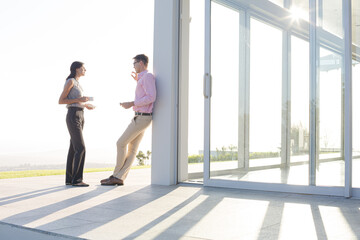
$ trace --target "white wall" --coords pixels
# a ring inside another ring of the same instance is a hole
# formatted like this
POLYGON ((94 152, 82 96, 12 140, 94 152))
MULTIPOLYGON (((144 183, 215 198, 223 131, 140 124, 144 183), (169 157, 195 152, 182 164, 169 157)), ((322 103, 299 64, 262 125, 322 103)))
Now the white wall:
POLYGON ((176 178, 177 140, 177 90, 178 68, 178 12, 179 0, 155 0, 154 29, 154 57, 153 64, 157 87, 157 99, 154 107, 154 111, 152 127, 153 132, 152 139, 152 167, 151 180, 152 184, 169 185, 176 184, 176 178))

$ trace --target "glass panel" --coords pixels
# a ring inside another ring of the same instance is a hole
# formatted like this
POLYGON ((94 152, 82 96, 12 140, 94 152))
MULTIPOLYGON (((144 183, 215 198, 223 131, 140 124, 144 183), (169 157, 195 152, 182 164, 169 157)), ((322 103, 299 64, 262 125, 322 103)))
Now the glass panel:
POLYGON ((360 107, 359 109, 360 103, 360 89, 360 66, 359 62, 353 62, 352 73, 352 94, 353 106, 352 111, 353 121, 352 119, 353 126, 352 130, 353 134, 352 142, 353 152, 353 176, 352 174, 353 180, 353 187, 360 188, 360 173, 359 175, 360 169, 360 107))
POLYGON ((203 86, 204 64, 204 22, 205 18, 204 13, 204 1, 190 1, 190 18, 191 16, 189 39, 189 88, 188 102, 189 100, 188 109, 188 177, 190 181, 203 181, 203 158, 204 136, 204 105, 203 86))
POLYGON ((282 87, 282 32, 275 28, 251 18, 250 35, 250 44, 251 48, 250 53, 250 121, 250 142, 249 144, 250 160, 249 164, 250 168, 255 167, 263 170, 249 174, 249 180, 269 182, 281 182, 281 173, 278 168, 281 161, 280 155, 281 145, 282 87), (276 169, 268 167, 271 166, 276 169))
MULTIPOLYGON (((360 69, 359 58, 358 61, 353 61, 352 76, 352 90, 353 104, 352 110, 353 122, 352 120, 353 126, 353 163, 352 168, 353 166, 353 172, 352 176, 353 180, 352 186, 358 188, 360 187, 360 134, 360 88, 360 69)), ((360 46, 360 1, 356 0, 352 0, 352 35, 353 43, 358 47, 360 46)), ((356 55, 359 56, 360 52, 358 48, 355 50, 356 55)))
POLYGON ((308 185, 309 161, 309 46, 308 42, 293 36, 291 39, 291 111, 291 134, 290 145, 291 149, 290 154, 290 162, 291 169, 288 182, 290 184, 301 184, 308 185))
POLYGON ((319 12, 320 10, 319 16, 323 15, 322 19, 319 19, 319 22, 325 30, 330 32, 335 35, 340 36, 342 36, 343 29, 342 24, 342 1, 336 0, 324 0, 320 2, 322 2, 322 6, 319 6, 319 12), (321 13, 322 10, 322 15, 321 13))
POLYGON ((318 108, 319 114, 319 140, 320 148, 317 149, 318 153, 317 165, 316 185, 344 186, 344 164, 342 142, 343 142, 342 131, 342 85, 341 68, 342 60, 341 56, 323 48, 320 48, 320 56, 319 89, 319 104, 318 108))
MULTIPOLYGON (((360 1, 358 0, 352 0, 352 36, 353 44, 354 44, 359 47, 360 47, 360 1)), ((359 50, 357 50, 357 54, 359 55, 360 54, 359 50)))
POLYGON ((210 177, 226 174, 228 170, 237 168, 237 155, 236 151, 238 144, 238 100, 239 96, 238 92, 239 80, 239 14, 238 12, 223 6, 212 2, 211 11, 211 64, 212 86, 211 108, 210 151, 210 177))

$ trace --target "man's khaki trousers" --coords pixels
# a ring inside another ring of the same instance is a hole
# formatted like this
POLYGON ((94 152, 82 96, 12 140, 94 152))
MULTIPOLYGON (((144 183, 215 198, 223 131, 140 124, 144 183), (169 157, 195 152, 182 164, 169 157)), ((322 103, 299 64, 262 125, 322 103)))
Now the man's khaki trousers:
POLYGON ((127 176, 130 169, 135 159, 139 145, 144 135, 146 128, 150 125, 152 120, 152 116, 143 116, 139 115, 134 117, 129 125, 117 142, 117 162, 114 171, 113 176, 120 179, 124 181, 127 176))

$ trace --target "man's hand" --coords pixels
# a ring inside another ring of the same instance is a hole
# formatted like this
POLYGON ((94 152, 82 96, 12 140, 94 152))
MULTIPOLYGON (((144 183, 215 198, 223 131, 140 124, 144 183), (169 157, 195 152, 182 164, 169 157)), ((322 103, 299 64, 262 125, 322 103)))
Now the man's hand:
POLYGON ((121 106, 126 109, 131 108, 133 105, 134 107, 134 102, 132 101, 133 102, 128 102, 120 103, 121 106))
POLYGON ((131 76, 132 76, 135 81, 139 80, 138 79, 138 74, 136 72, 132 72, 131 76))

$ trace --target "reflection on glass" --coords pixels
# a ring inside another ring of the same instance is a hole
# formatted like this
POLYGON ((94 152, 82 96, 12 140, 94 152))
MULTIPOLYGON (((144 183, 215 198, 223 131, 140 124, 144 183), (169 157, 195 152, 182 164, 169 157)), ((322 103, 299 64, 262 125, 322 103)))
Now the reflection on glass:
POLYGON ((290 163, 292 175, 296 175, 296 177, 289 178, 288 184, 301 184, 308 185, 309 144, 309 46, 308 42, 293 36, 291 39, 291 111, 290 153, 290 163))
POLYGON ((317 162, 316 185, 337 186, 344 186, 344 167, 342 143, 342 132, 342 87, 341 68, 342 60, 341 56, 322 48, 321 47, 320 53, 319 96, 319 104, 318 108, 319 114, 319 147, 317 148, 318 156, 317 162))
POLYGON ((210 175, 214 176, 223 174, 230 169, 235 169, 238 167, 237 162, 238 128, 239 70, 239 13, 233 10, 212 2, 211 11, 211 64, 212 86, 211 108, 210 151, 210 175))
POLYGON ((340 37, 342 36, 343 29, 342 24, 342 1, 332 1, 326 0, 328 1, 321 1, 323 6, 319 6, 319 11, 323 11, 318 13, 319 16, 323 15, 322 19, 319 19, 320 26, 322 26, 324 30, 325 30, 331 33, 340 37))

